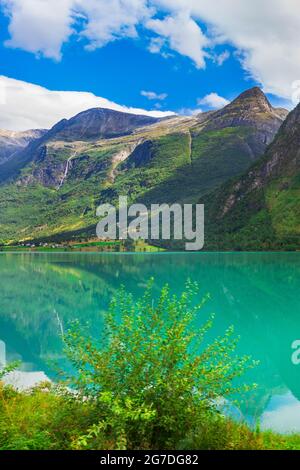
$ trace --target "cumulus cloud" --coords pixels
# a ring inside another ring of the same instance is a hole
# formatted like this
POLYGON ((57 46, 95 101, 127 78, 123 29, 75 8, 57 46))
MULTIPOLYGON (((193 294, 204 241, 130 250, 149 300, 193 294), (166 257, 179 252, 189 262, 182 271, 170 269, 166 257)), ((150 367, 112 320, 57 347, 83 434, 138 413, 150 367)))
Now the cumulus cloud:
POLYGON ((138 36, 136 27, 148 19, 155 10, 148 7, 146 1, 142 0, 75 0, 73 3, 73 10, 75 15, 79 13, 84 19, 84 26, 81 35, 85 37, 89 42, 87 48, 92 50, 99 47, 103 47, 107 43, 123 37, 130 38, 134 38, 138 36))
POLYGON ((162 45, 166 44, 173 50, 181 54, 190 58, 195 64, 197 68, 205 68, 205 60, 208 55, 205 49, 209 44, 209 40, 203 33, 201 29, 195 21, 186 12, 182 11, 172 16, 168 16, 163 19, 152 19, 147 22, 146 26, 160 36, 160 38, 164 38, 162 45))
POLYGON ((0 76, 0 128, 11 130, 24 130, 36 128, 49 128, 63 118, 69 118, 84 110, 95 107, 101 107, 134 114, 142 114, 157 117, 163 117, 174 114, 170 112, 152 111, 146 111, 142 109, 125 107, 87 92, 56 91, 52 91, 40 86, 33 84, 9 78, 4 76, 0 76))
POLYGON ((230 55, 230 52, 227 50, 226 50, 220 54, 216 54, 214 58, 214 61, 217 65, 222 66, 225 61, 229 59, 230 55))
POLYGON ((253 0, 249 2, 242 2, 238 0, 218 0, 217 4, 210 0, 156 0, 156 4, 165 9, 175 11, 188 10, 192 18, 204 21, 211 29, 211 34, 221 42, 226 42, 235 46, 240 53, 241 63, 245 70, 256 80, 263 85, 265 91, 290 99, 292 92, 292 85, 294 81, 300 79, 300 9, 298 0, 253 0))
POLYGON ((149 100, 157 100, 161 101, 166 99, 168 95, 165 93, 158 94, 158 93, 152 91, 148 91, 142 90, 141 93, 141 95, 145 97, 149 100))
POLYGON ((249 2, 237 0, 143 0, 67 0, 0 0, 10 20, 9 28, 10 38, 7 45, 59 60, 63 44, 74 34, 84 39, 84 44, 91 49, 103 46, 109 42, 122 38, 136 38, 147 29, 153 35, 150 39, 149 50, 154 53, 160 53, 167 58, 170 52, 176 52, 191 59, 197 68, 204 68, 208 59, 212 60, 221 65, 227 57, 225 53, 220 55, 218 59, 214 49, 216 45, 225 44, 233 46, 238 52, 242 66, 257 82, 262 84, 265 91, 290 99, 292 94, 292 84, 300 78, 300 15, 299 0, 253 0, 249 2))
POLYGON ((181 108, 178 112, 179 115, 186 116, 195 116, 202 113, 204 111, 200 108, 181 108))
POLYGON ((19 48, 57 60, 61 59, 61 51, 63 44, 69 40, 70 36, 74 34, 87 40, 87 48, 92 50, 105 45, 110 42, 123 37, 130 38, 137 37, 136 26, 147 20, 154 12, 153 8, 148 7, 146 0, 87 0, 0 0, 4 13, 10 18, 9 31, 11 38, 6 42, 7 46, 19 48))
POLYGON ((230 101, 221 96, 214 92, 209 94, 204 97, 197 100, 197 104, 200 105, 204 105, 211 109, 218 109, 223 107, 227 105, 230 101))
POLYGON ((11 38, 4 43, 9 47, 20 48, 36 54, 41 54, 48 58, 52 58, 60 61, 62 44, 68 40, 73 32, 72 24, 73 20, 71 10, 72 0, 53 0, 49 1, 33 0, 1 0, 4 11, 10 18, 9 31, 11 38))

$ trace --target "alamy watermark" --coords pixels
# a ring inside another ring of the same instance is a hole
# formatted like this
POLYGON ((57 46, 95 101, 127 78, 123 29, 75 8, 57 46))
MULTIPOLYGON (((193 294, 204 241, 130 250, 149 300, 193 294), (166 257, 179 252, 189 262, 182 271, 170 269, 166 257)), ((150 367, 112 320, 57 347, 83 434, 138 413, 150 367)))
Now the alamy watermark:
POLYGON ((300 340, 296 340, 292 343, 291 347, 294 351, 292 354, 291 359, 292 363, 297 366, 300 365, 300 340))
POLYGON ((117 208, 111 204, 104 204, 99 206, 97 210, 97 216, 101 218, 97 226, 96 231, 98 239, 125 240, 129 238, 133 240, 176 240, 185 242, 185 249, 188 251, 198 251, 203 249, 204 245, 204 205, 200 204, 174 204, 170 205, 166 204, 151 204, 149 209, 143 204, 133 204, 128 207, 128 200, 126 196, 121 196, 119 199, 119 206, 117 208))

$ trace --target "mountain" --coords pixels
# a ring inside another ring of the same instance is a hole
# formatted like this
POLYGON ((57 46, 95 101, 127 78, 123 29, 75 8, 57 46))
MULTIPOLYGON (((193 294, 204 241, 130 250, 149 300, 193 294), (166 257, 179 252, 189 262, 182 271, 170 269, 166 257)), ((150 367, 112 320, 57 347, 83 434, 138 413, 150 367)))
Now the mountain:
POLYGON ((224 108, 214 113, 205 126, 205 130, 217 130, 231 127, 248 126, 256 129, 255 142, 252 142, 253 152, 260 154, 264 149, 264 145, 271 143, 282 122, 287 116, 287 110, 280 108, 273 108, 265 95, 260 88, 256 87, 244 92, 231 103, 224 108))
MULTIPOLYGON (((263 154, 267 147, 271 143, 288 113, 287 110, 273 108, 262 91, 255 87, 243 93, 227 106, 218 111, 199 114, 196 121, 191 121, 183 132, 180 145, 184 147, 185 159, 181 166, 175 169, 170 176, 161 183, 153 185, 147 194, 143 194, 143 199, 148 203, 153 202, 196 201, 201 196, 216 188, 232 177, 242 174, 263 154)), ((151 163, 147 163, 147 167, 153 167, 154 159, 151 163)), ((126 163, 132 164, 133 155, 126 163)), ((157 165, 164 165, 161 158, 157 165)), ((167 150, 168 156, 171 151, 167 150)), ((143 175, 145 177, 146 167, 143 175)))
POLYGON ((243 250, 279 250, 283 249, 300 250, 300 244, 299 240, 300 232, 300 104, 289 115, 273 142, 267 150, 263 158, 250 168, 243 176, 232 181, 210 195, 206 200, 207 204, 209 226, 207 236, 208 247, 226 249, 231 248, 243 250))
POLYGON ((56 124, 51 130, 47 132, 41 131, 38 140, 32 140, 31 145, 27 146, 23 146, 23 151, 15 153, 14 161, 9 162, 1 168, 0 181, 4 181, 18 174, 21 169, 32 160, 39 158, 39 152, 44 150, 44 145, 51 141, 58 141, 67 143, 77 141, 89 141, 95 139, 110 138, 118 136, 127 135, 137 128, 155 123, 159 121, 159 119, 146 116, 130 114, 107 109, 95 108, 80 113, 69 120, 65 119, 56 124))
POLYGON ((159 119, 142 115, 137 115, 115 111, 114 110, 99 108, 94 108, 80 113, 69 120, 64 120, 60 122, 55 136, 57 140, 62 140, 67 141, 95 139, 106 138, 110 138, 129 134, 137 128, 152 124, 159 121, 159 119))
POLYGON ((261 91, 253 89, 241 95, 229 105, 221 110, 193 116, 172 116, 161 120, 103 109, 91 109, 79 114, 72 119, 61 121, 39 139, 34 141, 1 166, 0 179, 0 240, 6 242, 20 240, 54 238, 70 239, 75 236, 85 236, 89 230, 95 235, 96 209, 99 204, 106 202, 115 203, 120 195, 127 195, 129 200, 147 203, 160 202, 196 202, 233 177, 243 174, 263 153, 281 125, 287 112, 274 109, 261 91))
POLYGON ((0 130, 0 165, 9 159, 18 152, 28 146, 29 143, 43 136, 47 131, 45 130, 38 129, 34 130, 30 130, 21 132, 10 131, 4 130, 0 130))

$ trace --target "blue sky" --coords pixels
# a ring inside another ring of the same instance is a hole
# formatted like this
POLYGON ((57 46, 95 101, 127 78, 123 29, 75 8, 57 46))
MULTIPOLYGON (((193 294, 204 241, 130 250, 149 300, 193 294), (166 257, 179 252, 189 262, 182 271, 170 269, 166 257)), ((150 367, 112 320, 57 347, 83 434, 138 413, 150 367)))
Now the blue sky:
MULTIPOLYGON (((261 86, 267 93, 273 104, 291 106, 292 85, 300 76, 300 67, 293 64, 294 56, 300 52, 300 37, 284 37, 281 15, 288 12, 295 0, 275 0, 281 10, 271 14, 261 27, 259 15, 255 20, 257 0, 253 0, 252 7, 245 3, 244 9, 238 8, 237 0, 218 0, 219 13, 210 7, 214 0, 149 0, 112 0, 108 3, 100 0, 0 0, 0 56, 0 76, 40 86, 48 90, 88 92, 123 106, 160 111, 170 111, 189 114, 198 109, 205 110, 215 108, 234 98, 241 92, 255 85, 261 86), (272 37, 277 51, 272 50, 272 43, 266 43, 272 37), (202 99, 213 94, 212 99, 202 99), (235 11, 235 19, 230 18, 235 11), (281 51, 282 63, 279 56, 281 51)), ((290 30, 300 31, 300 17, 291 13, 286 19, 286 27, 290 30)), ((15 114, 10 106, 10 121, 0 120, 0 126, 12 127, 15 114)), ((30 124, 28 116, 17 127, 22 128, 30 124)), ((6 91, 15 88, 3 80, 6 91)), ((70 107, 66 112, 66 118, 77 108, 70 107)), ((269 0, 260 0, 259 7, 269 4, 269 0)), ((52 121, 61 116, 53 113, 52 121)), ((85 104, 80 100, 79 110, 85 104)), ((40 124, 48 124, 44 119, 40 124)), ((52 98, 57 101, 59 95, 52 98)))
POLYGON ((147 50, 143 37, 136 39, 127 39, 116 41, 94 51, 88 51, 83 48, 81 43, 74 39, 62 47, 62 61, 57 61, 17 49, 8 48, 4 46, 5 40, 9 38, 8 29, 8 20, 2 13, 0 24, 0 51, 1 57, 0 74, 20 80, 40 85, 53 90, 87 91, 125 105, 146 108, 153 107, 156 103, 160 104, 162 110, 179 111, 183 109, 197 108, 197 100, 214 91, 227 99, 231 99, 241 92, 258 83, 246 75, 235 55, 233 48, 228 46, 219 48, 220 55, 224 50, 231 51, 230 57, 220 66, 212 61, 208 62, 205 70, 197 69, 189 59, 173 51, 167 59, 161 55, 152 53, 147 50), (165 93, 169 96, 163 101, 150 101, 141 95, 142 90, 156 91, 158 94, 165 93))

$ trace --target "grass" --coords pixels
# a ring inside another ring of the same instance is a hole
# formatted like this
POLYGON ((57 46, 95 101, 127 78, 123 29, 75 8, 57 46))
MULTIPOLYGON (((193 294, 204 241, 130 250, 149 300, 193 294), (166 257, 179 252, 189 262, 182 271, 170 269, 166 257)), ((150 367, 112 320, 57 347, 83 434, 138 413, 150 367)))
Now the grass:
POLYGON ((123 241, 117 240, 106 241, 84 241, 76 243, 72 242, 61 244, 49 244, 49 246, 43 246, 35 245, 37 246, 7 245, 0 246, 0 252, 50 252, 59 252, 96 251, 94 252, 100 251, 102 252, 115 250, 116 251, 141 252, 156 252, 163 251, 162 248, 150 245, 143 240, 132 241, 132 240, 123 241))
MULTIPOLYGON (((25 393, 16 391, 0 383, 0 450, 71 450, 78 447, 81 437, 93 423, 92 414, 94 409, 87 403, 80 403, 71 396, 58 389, 52 389, 50 384, 42 384, 32 391, 25 393)), ((251 431, 246 424, 239 424, 229 419, 218 416, 203 423, 202 428, 195 434, 185 436, 177 450, 300 450, 300 435, 279 435, 270 431, 265 432, 251 431)))

